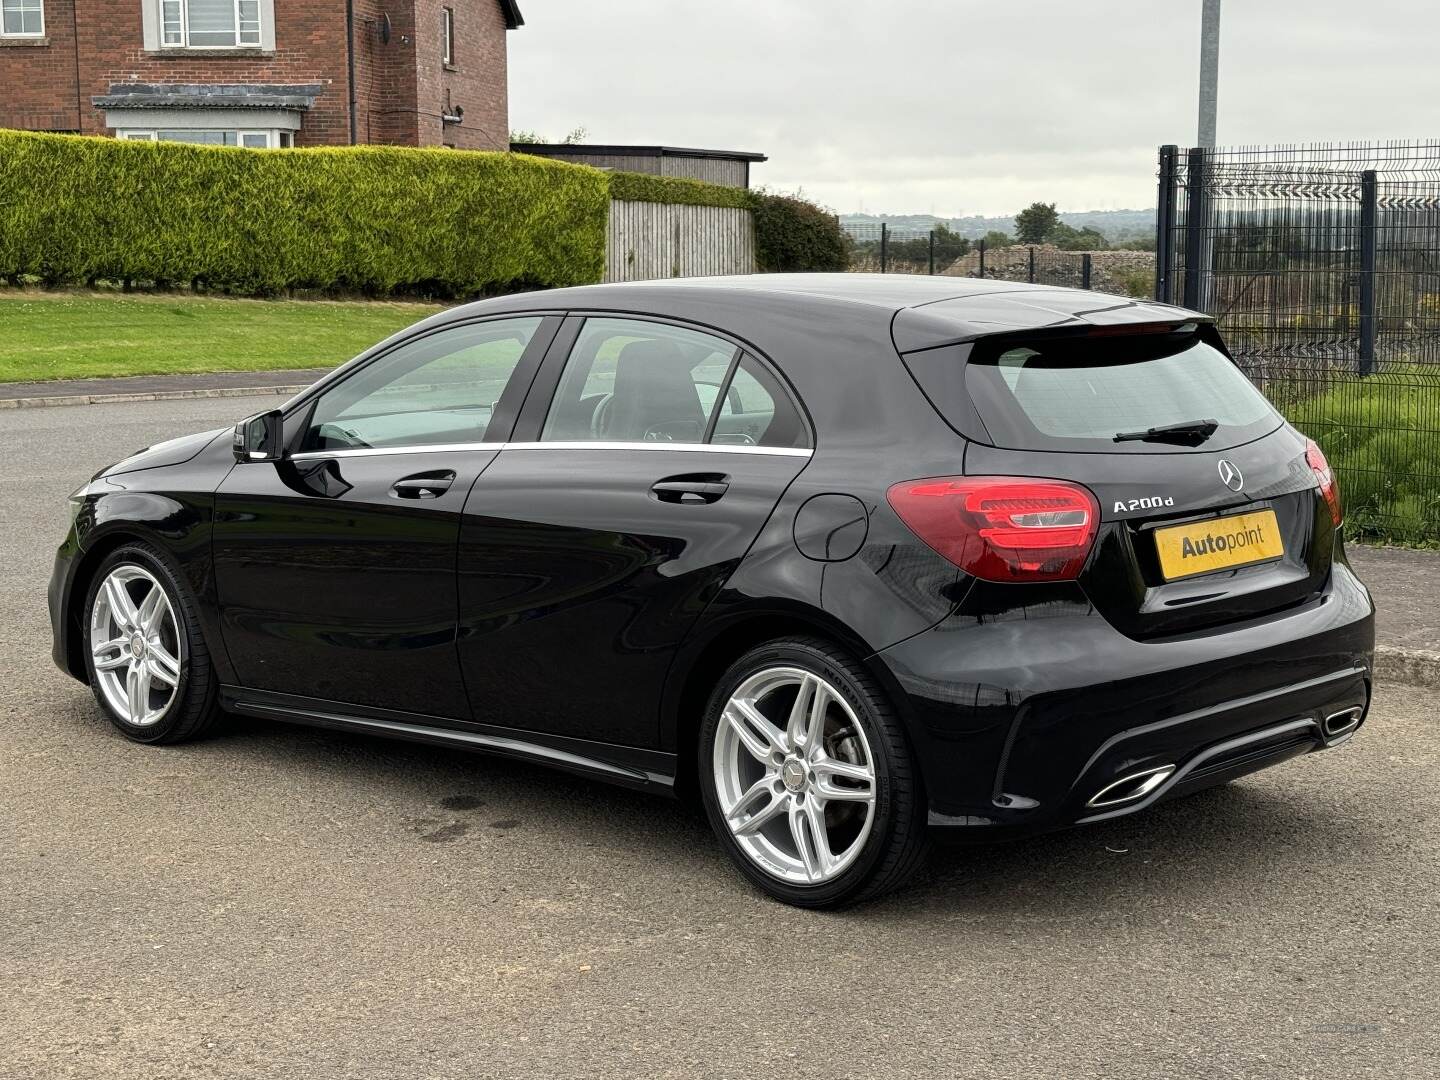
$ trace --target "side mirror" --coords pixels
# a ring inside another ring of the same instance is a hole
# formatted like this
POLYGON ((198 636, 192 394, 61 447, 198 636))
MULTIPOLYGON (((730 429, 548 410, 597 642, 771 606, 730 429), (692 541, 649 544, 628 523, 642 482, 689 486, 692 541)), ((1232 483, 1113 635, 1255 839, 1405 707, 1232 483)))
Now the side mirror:
POLYGON ((241 421, 235 426, 232 446, 234 456, 237 462, 245 463, 281 460, 284 456, 283 437, 283 415, 278 409, 256 414, 241 421))

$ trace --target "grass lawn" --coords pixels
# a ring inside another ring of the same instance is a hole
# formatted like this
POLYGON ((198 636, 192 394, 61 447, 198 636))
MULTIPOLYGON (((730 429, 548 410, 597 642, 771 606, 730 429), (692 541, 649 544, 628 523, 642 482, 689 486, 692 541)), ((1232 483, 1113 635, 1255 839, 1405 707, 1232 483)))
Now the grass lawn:
POLYGON ((377 301, 279 301, 207 298, 179 295, 123 295, 76 292, 53 293, 0 289, 0 382, 219 371, 244 371, 333 367, 390 334, 440 309, 439 305, 377 301))

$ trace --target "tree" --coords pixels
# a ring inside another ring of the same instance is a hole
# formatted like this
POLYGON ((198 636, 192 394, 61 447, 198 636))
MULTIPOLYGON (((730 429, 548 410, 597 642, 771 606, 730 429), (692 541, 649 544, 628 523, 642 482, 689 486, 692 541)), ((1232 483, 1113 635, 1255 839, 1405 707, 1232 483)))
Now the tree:
POLYGON ((1059 222, 1055 203, 1047 204, 1036 202, 1016 215, 1015 222, 1017 240, 1026 244, 1041 244, 1052 234, 1059 222))
POLYGON ((1046 239, 1062 250, 1073 251, 1088 251, 1105 250, 1110 246, 1104 235, 1094 228, 1088 227, 1078 230, 1062 221, 1057 223, 1046 239))
MULTIPOLYGON (((549 140, 536 131, 528 129, 512 129, 509 134, 511 143, 532 144, 548 144, 549 140)), ((588 130, 582 126, 576 126, 559 141, 559 145, 574 145, 583 143, 588 136, 588 130)))
POLYGON ((1015 243, 1015 239, 1008 234, 998 230, 991 230, 979 241, 988 249, 992 249, 1011 246, 1015 243))

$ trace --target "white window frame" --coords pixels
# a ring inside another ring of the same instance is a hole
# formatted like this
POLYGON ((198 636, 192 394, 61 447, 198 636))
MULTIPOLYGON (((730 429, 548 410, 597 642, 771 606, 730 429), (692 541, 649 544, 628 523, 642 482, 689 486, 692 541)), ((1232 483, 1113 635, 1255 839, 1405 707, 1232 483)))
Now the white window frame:
POLYGON ((40 16, 41 26, 39 31, 31 32, 23 31, 10 33, 4 30, 3 9, 4 3, 0 1, 0 37, 16 39, 36 39, 45 37, 45 19, 44 0, 18 0, 25 6, 18 8, 22 12, 38 9, 40 16))
POLYGON ((442 64, 448 67, 455 67, 455 8, 446 5, 442 10, 442 64))
POLYGON ((158 43, 162 49, 235 50, 264 48, 265 39, 265 23, 266 5, 257 0, 232 0, 235 22, 235 43, 230 45, 192 45, 190 41, 189 12, 189 0, 156 0, 158 19, 158 43), (253 3, 255 10, 253 40, 247 41, 241 39, 244 32, 241 16, 241 3, 253 3), (177 18, 168 18, 168 9, 173 9, 177 18), (171 41, 172 27, 179 39, 171 41))
MULTIPOLYGON (((235 148, 260 149, 262 147, 246 147, 244 141, 246 136, 263 136, 266 141, 265 149, 282 149, 282 134, 292 134, 276 129, 197 128, 193 129, 172 128, 166 129, 139 129, 129 128, 116 130, 116 138, 129 141, 159 141, 158 130, 181 130, 233 132, 236 136, 235 148)), ((293 135, 290 143, 293 147, 293 135)))

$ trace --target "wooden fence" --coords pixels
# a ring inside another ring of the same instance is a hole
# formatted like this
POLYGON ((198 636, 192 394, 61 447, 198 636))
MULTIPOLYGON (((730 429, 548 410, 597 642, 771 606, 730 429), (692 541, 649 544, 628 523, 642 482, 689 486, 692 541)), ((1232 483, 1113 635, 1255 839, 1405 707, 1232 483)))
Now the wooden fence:
POLYGON ((748 209, 620 201, 610 202, 605 281, 609 282, 717 275, 746 274, 755 272, 755 250, 753 216, 748 209))

